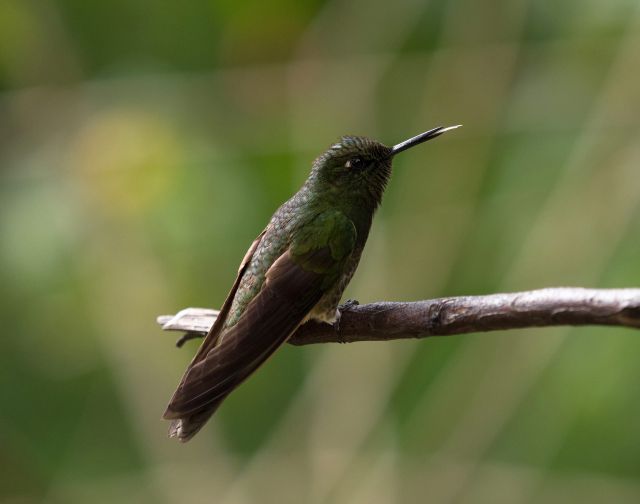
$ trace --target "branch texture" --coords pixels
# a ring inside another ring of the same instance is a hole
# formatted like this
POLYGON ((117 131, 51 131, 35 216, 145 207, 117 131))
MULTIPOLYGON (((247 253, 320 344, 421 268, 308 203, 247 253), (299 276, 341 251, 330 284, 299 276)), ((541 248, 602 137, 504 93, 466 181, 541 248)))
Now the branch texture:
MULTIPOLYGON (((604 325, 640 328, 640 289, 591 289, 566 287, 480 296, 451 297, 413 302, 381 302, 362 305, 348 304, 341 307, 342 316, 338 327, 323 323, 309 322, 300 327, 288 342, 295 345, 336 342, 379 341, 449 335, 519 328, 570 325, 604 325)), ((181 331, 187 333, 176 343, 179 347, 186 340, 206 334, 216 318, 217 311, 199 308, 188 308, 173 316, 159 316, 158 321, 164 330, 181 331)))

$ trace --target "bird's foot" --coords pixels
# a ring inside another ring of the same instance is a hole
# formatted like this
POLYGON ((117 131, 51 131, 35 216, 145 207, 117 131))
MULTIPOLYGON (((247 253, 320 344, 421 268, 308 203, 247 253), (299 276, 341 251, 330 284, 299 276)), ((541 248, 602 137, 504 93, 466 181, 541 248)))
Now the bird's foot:
POLYGON ((359 301, 352 299, 348 299, 346 302, 341 305, 339 305, 338 310, 341 311, 347 311, 352 308, 359 305, 359 301))
POLYGON ((206 334, 201 333, 197 332, 185 332, 178 340, 177 339, 175 344, 177 348, 181 348, 186 342, 191 340, 194 339, 203 338, 206 334))
POLYGON ((340 324, 342 313, 351 309, 354 307, 359 305, 359 302, 356 300, 350 299, 337 307, 335 320, 332 324, 332 326, 341 343, 344 343, 340 335, 340 324))

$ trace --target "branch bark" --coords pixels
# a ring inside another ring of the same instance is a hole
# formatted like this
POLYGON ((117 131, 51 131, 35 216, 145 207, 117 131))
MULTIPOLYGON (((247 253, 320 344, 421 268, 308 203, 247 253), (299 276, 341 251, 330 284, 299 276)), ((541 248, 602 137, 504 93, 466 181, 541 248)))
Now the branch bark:
MULTIPOLYGON (((318 343, 344 343, 362 341, 380 341, 450 335, 530 327, 600 325, 640 328, 640 289, 591 289, 566 287, 544 289, 522 292, 474 296, 452 297, 412 302, 380 302, 362 305, 350 304, 342 306, 339 327, 313 321, 300 326, 290 339, 289 344, 304 345, 318 343)), ((164 330, 181 331, 187 333, 176 343, 179 347, 188 339, 205 336, 214 321, 218 311, 199 308, 186 308, 174 316, 159 316, 158 321, 164 330)))

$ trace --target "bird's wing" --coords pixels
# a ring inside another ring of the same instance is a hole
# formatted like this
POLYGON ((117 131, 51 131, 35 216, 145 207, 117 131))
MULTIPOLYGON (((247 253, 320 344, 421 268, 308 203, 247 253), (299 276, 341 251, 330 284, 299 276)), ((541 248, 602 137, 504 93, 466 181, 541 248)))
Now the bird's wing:
POLYGON ((242 278, 260 242, 266 231, 265 228, 253 242, 247 251, 239 267, 237 276, 232 287, 219 312, 213 324, 192 361, 190 367, 204 358, 207 354, 217 343, 221 330, 225 323, 239 285, 242 278))
POLYGON ((242 277, 246 270, 260 242, 266 231, 265 228, 252 243, 245 255, 239 267, 237 276, 232 287, 219 312, 213 324, 192 360, 181 380, 170 402, 172 403, 183 384, 189 371, 197 362, 201 361, 216 344, 218 340, 221 330, 225 323, 234 298, 242 277))
POLYGON ((220 401, 262 364, 297 328, 325 293, 340 276, 344 263, 355 248, 356 232, 354 224, 340 212, 330 211, 319 215, 298 234, 289 247, 273 264, 266 273, 266 279, 262 288, 249 304, 240 318, 233 326, 224 330, 224 339, 190 366, 163 416, 168 419, 176 419, 204 409, 220 401))

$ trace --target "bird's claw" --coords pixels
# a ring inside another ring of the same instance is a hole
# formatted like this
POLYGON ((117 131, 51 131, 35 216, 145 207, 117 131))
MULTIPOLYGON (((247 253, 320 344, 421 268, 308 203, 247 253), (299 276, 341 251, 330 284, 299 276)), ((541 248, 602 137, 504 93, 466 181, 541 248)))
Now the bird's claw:
POLYGON ((186 342, 191 340, 204 337, 204 334, 203 334, 196 332, 186 332, 177 340, 175 344, 177 348, 181 348, 186 342))
POLYGON ((338 306, 336 312, 336 316, 335 320, 332 325, 335 332, 341 341, 339 342, 343 342, 340 334, 340 322, 342 317, 342 313, 351 309, 354 307, 359 305, 359 302, 357 300, 349 299, 344 303, 338 306))
POLYGON ((341 311, 347 311, 352 308, 359 305, 360 304, 357 300, 351 299, 347 299, 343 304, 339 305, 338 310, 341 311))

